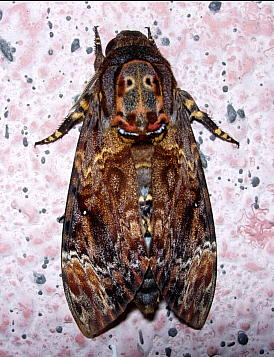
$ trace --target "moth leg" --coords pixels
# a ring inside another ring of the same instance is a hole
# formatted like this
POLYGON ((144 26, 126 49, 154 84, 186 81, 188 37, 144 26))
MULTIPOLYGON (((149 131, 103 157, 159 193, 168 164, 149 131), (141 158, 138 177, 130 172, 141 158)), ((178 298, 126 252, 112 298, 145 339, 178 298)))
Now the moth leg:
POLYGON ((56 131, 48 137, 42 140, 35 143, 35 147, 37 145, 42 145, 51 143, 56 141, 63 137, 66 134, 77 124, 83 121, 89 109, 90 101, 88 97, 90 97, 87 95, 79 100, 73 107, 68 115, 65 119, 64 121, 56 131))
POLYGON ((195 120, 201 123, 211 132, 216 136, 221 139, 228 142, 236 144, 239 148, 239 142, 234 139, 228 134, 220 129, 205 112, 200 111, 200 110, 197 105, 193 98, 186 91, 180 90, 181 98, 183 104, 186 108, 190 114, 190 121, 195 120))
POLYGON ((60 223, 64 223, 65 218, 65 214, 64 213, 61 217, 57 217, 57 222, 60 223))

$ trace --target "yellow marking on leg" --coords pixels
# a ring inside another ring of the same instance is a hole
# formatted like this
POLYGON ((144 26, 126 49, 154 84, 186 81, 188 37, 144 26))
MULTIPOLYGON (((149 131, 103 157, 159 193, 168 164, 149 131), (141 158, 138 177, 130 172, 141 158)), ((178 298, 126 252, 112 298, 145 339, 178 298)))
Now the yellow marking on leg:
POLYGON ((215 129, 214 132, 214 134, 219 135, 221 135, 222 131, 222 130, 218 128, 219 129, 215 129))
POLYGON ((81 102, 80 100, 80 105, 83 109, 85 112, 89 107, 89 103, 87 101, 83 100, 81 102))
POLYGON ((84 115, 82 112, 76 112, 72 114, 72 119, 78 119, 85 116, 84 115))
POLYGON ((57 130, 54 134, 55 137, 58 138, 62 136, 63 135, 62 132, 61 132, 57 130))
POLYGON ((192 100, 188 99, 184 101, 184 105, 186 106, 188 110, 192 109, 190 108, 196 103, 192 100))
POLYGON ((145 201, 143 196, 141 196, 143 195, 139 196, 139 201, 138 199, 139 203, 144 203, 145 201))
POLYGON ((214 130, 214 134, 218 136, 226 141, 231 142, 231 141, 235 141, 230 135, 224 132, 220 129, 219 128, 214 130))
POLYGON ((43 140, 44 143, 49 143, 55 141, 60 137, 63 136, 63 133, 58 130, 56 130, 53 134, 46 139, 43 140))
POLYGON ((201 119, 205 116, 204 115, 201 111, 195 111, 191 113, 191 116, 193 116, 197 119, 201 119))

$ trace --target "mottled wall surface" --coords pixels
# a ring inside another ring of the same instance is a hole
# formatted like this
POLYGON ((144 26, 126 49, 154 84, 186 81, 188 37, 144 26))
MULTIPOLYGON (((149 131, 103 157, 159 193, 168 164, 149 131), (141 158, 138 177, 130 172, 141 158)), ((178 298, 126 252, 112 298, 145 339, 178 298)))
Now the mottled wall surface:
POLYGON ((105 356, 179 356, 274 356, 274 277, 273 204, 274 181, 273 176, 273 57, 274 53, 273 20, 273 2, 44 2, 0 2, 0 99, 1 103, 0 170, 0 356, 105 356), (240 149, 216 139, 200 124, 194 122, 193 127, 202 154, 215 220, 218 248, 218 276, 215 298, 206 324, 201 331, 192 330, 181 323, 161 305, 153 321, 147 321, 138 310, 133 310, 114 328, 91 341, 83 337, 72 318, 64 295, 60 273, 60 253, 62 225, 57 220, 64 212, 73 158, 79 132, 77 127, 56 144, 34 148, 34 142, 47 136, 56 129, 93 73, 94 49, 93 29, 98 24, 104 46, 120 30, 133 29, 145 32, 145 26, 150 26, 158 47, 170 62, 180 87, 192 94, 202 110, 206 110, 216 123, 240 142, 240 149))

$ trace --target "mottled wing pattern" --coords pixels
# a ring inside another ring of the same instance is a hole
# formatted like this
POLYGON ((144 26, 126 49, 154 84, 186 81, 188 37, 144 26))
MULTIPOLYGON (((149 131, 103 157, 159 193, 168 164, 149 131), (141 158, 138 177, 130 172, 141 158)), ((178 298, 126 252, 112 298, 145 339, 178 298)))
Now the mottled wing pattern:
POLYGON ((153 258, 153 270, 157 282, 168 305, 175 313, 181 319, 191 327, 198 329, 204 325, 212 302, 215 288, 216 272, 216 247, 214 226, 210 202, 205 179, 197 146, 190 124, 190 115, 183 103, 180 92, 177 91, 174 98, 174 112, 166 138, 155 147, 152 169, 153 223, 153 236, 151 248, 151 254, 153 258))
POLYGON ((143 280, 143 276, 148 266, 144 242, 142 236, 138 205, 138 197, 136 185, 136 175, 133 162, 130 153, 130 146, 119 141, 117 135, 117 130, 111 128, 103 132, 101 123, 99 99, 95 97, 88 114, 83 124, 76 152, 68 196, 63 230, 62 253, 62 263, 63 279, 66 296, 72 313, 83 334, 88 337, 93 337, 101 332, 124 311, 127 305, 134 297, 143 280))

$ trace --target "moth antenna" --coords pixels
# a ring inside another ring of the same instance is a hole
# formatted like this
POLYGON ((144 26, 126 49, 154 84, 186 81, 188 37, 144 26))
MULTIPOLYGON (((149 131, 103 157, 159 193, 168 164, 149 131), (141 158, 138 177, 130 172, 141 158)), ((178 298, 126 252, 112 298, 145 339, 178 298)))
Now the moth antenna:
POLYGON ((95 40, 95 56, 96 56, 94 64, 95 70, 96 72, 105 58, 103 54, 102 49, 101 41, 99 33, 97 29, 100 26, 94 26, 95 40))
POLYGON ((152 36, 151 32, 150 27, 144 27, 147 29, 148 33, 147 38, 148 36, 148 39, 150 42, 151 43, 157 48, 156 44, 152 36))

